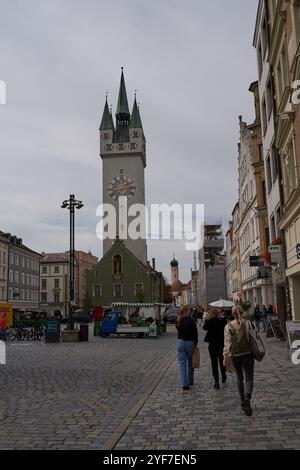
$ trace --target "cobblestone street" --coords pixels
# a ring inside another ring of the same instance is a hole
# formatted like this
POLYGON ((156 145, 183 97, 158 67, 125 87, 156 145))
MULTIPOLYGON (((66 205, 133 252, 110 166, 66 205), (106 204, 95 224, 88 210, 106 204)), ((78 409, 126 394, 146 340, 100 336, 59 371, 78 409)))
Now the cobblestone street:
POLYGON ((0 385, 0 449, 170 449, 300 449, 300 368, 292 365, 288 357, 286 344, 273 339, 267 341, 267 356, 262 364, 256 367, 255 395, 253 400, 254 414, 250 419, 241 413, 234 376, 230 376, 227 384, 219 391, 213 390, 208 353, 201 334, 201 368, 196 373, 196 384, 193 390, 183 393, 180 387, 175 350, 176 335, 174 327, 169 327, 168 334, 156 340, 144 339, 91 338, 89 343, 49 345, 42 343, 7 344, 7 365, 0 367, 1 380, 0 385))

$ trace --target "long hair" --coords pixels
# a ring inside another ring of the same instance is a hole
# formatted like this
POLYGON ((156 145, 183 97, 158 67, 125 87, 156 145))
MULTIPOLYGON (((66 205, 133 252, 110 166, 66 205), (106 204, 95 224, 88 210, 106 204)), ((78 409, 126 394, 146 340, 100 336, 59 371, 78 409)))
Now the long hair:
POLYGON ((190 316, 190 310, 189 306, 186 305, 181 308, 176 320, 176 321, 177 326, 181 326, 180 325, 184 319, 190 316))
POLYGON ((240 306, 235 306, 232 311, 232 313, 234 317, 237 321, 238 323, 242 322, 244 314, 244 312, 240 306))

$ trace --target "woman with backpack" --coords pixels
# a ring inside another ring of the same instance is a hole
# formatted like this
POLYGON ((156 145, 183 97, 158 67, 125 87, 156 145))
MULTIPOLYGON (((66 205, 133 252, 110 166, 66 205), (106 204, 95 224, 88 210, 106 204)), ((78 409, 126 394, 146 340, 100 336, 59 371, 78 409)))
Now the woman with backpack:
POLYGON ((225 327, 224 336, 224 366, 229 370, 232 362, 236 372, 237 376, 238 389, 241 400, 241 406, 247 416, 252 416, 251 400, 254 386, 254 356, 252 347, 249 338, 249 332, 252 327, 252 325, 250 321, 243 318, 243 311, 236 306, 233 311, 234 320, 225 327))

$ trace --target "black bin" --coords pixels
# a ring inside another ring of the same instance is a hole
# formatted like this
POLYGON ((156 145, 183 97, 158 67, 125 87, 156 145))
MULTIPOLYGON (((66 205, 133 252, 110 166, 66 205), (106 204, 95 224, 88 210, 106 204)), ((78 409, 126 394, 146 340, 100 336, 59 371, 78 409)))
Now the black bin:
POLYGON ((79 337, 80 341, 88 341, 89 339, 89 325, 87 324, 81 324, 80 326, 80 330, 79 337))

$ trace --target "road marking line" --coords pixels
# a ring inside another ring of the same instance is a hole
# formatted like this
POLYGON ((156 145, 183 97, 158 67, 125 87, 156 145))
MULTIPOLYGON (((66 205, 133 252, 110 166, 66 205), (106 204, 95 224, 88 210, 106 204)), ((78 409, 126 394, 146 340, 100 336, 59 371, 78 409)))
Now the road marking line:
POLYGON ((138 401, 130 410, 117 429, 108 440, 104 443, 103 448, 105 450, 113 450, 117 444, 121 439, 134 419, 138 414, 148 399, 154 391, 160 382, 167 371, 172 365, 177 357, 177 353, 174 353, 171 358, 164 366, 159 373, 154 379, 138 401))

